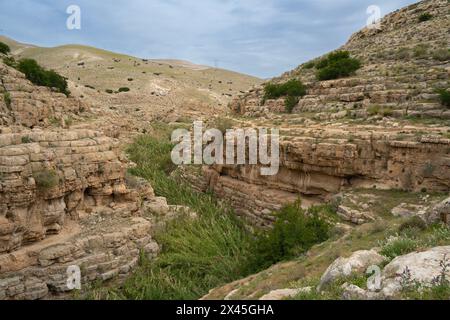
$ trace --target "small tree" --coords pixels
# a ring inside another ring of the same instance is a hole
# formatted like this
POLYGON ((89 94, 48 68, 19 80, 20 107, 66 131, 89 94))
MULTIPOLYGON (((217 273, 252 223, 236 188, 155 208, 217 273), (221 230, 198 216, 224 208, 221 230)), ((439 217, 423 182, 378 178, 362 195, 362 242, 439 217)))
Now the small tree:
POLYGON ((39 65, 35 60, 31 59, 23 59, 18 62, 17 69, 23 73, 24 73, 28 80, 37 85, 44 86, 57 89, 60 92, 69 95, 67 80, 56 72, 52 70, 46 70, 39 65))
POLYGON ((9 54, 11 50, 10 51, 10 47, 6 44, 2 42, 0 42, 0 53, 5 54, 9 54))
POLYGON ((426 12, 426 13, 421 14, 419 17, 419 22, 423 22, 431 20, 434 17, 431 14, 426 12))

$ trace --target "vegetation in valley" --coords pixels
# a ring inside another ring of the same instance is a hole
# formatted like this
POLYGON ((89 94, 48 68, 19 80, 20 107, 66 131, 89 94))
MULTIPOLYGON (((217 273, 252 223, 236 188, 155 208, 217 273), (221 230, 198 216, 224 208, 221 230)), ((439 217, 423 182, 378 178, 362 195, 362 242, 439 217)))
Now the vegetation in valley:
POLYGON ((153 262, 143 256, 137 269, 120 287, 109 289, 102 288, 90 290, 87 298, 128 299, 197 299, 207 293, 210 289, 241 278, 259 271, 276 262, 299 255, 305 252, 314 244, 327 239, 329 224, 318 215, 325 209, 319 208, 308 217, 298 204, 284 208, 279 214, 274 228, 269 231, 253 233, 241 222, 226 204, 219 204, 212 194, 198 193, 178 179, 169 154, 173 147, 169 140, 171 128, 163 124, 152 134, 139 137, 128 150, 131 159, 138 166, 131 170, 130 174, 146 178, 151 182, 156 194, 167 198, 170 204, 188 206, 197 213, 198 218, 180 217, 168 223, 162 232, 157 232, 155 238, 163 250, 153 262))

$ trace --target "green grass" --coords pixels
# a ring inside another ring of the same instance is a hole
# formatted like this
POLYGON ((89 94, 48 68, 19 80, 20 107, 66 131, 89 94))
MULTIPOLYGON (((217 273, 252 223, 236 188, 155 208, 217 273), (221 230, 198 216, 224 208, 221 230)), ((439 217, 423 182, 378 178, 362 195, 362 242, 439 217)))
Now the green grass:
MULTIPOLYGON (((173 146, 169 141, 169 137, 174 127, 162 124, 155 124, 150 135, 139 136, 128 149, 129 158, 138 165, 129 171, 131 175, 142 177, 150 181, 157 195, 167 198, 169 204, 188 206, 197 213, 198 218, 180 217, 167 223, 166 227, 157 231, 154 237, 162 249, 158 257, 151 261, 142 255, 138 268, 120 287, 105 288, 94 288, 86 293, 88 299, 125 299, 138 300, 197 299, 208 293, 209 290, 260 271, 269 265, 305 251, 315 243, 326 240, 328 232, 327 225, 316 216, 321 212, 329 218, 330 212, 326 206, 314 208, 312 218, 300 214, 304 211, 298 208, 286 209, 289 214, 298 214, 298 223, 292 219, 287 219, 292 223, 285 225, 286 215, 280 214, 281 220, 277 222, 278 227, 268 232, 269 241, 262 246, 259 238, 249 230, 226 204, 220 204, 212 194, 196 192, 176 176, 176 168, 172 163, 170 155, 173 146), (281 253, 270 255, 270 259, 264 259, 269 253, 281 253), (271 248, 270 252, 265 252, 262 248, 271 248)), ((267 234, 261 230, 261 238, 267 234)))
POLYGON ((417 227, 410 227, 406 229, 404 228, 404 224, 402 224, 399 229, 402 230, 399 234, 389 238, 381 243, 381 254, 385 256, 391 260, 398 256, 404 255, 414 251, 442 245, 448 245, 450 242, 450 228, 440 224, 432 226, 424 230, 417 227))
MULTIPOLYGON (((209 289, 245 276, 253 270, 248 270, 248 257, 252 239, 251 235, 228 207, 219 204, 213 196, 209 194, 198 193, 175 177, 168 175, 175 169, 170 158, 170 153, 172 146, 168 139, 170 128, 161 126, 153 136, 140 136, 128 150, 131 160, 137 163, 137 167, 131 170, 131 174, 145 178, 151 182, 156 194, 167 198, 169 203, 175 205, 187 205, 198 214, 198 219, 183 218, 177 219, 169 223, 165 229, 154 236, 163 249, 156 261, 149 261, 145 258, 141 259, 140 265, 130 278, 119 288, 109 289, 101 294, 102 298, 125 299, 197 299, 207 293, 209 289)), ((98 293, 91 293, 91 296, 98 296, 98 293)))

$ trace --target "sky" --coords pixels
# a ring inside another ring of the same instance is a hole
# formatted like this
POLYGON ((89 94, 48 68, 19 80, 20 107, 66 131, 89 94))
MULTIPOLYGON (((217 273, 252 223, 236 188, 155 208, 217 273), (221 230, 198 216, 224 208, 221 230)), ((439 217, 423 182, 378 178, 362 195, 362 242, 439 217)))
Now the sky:
POLYGON ((367 12, 368 6, 375 5, 380 8, 381 16, 417 1, 411 0, 189 0, 0 0, 0 33, 21 42, 48 47, 69 44, 83 44, 148 59, 179 59, 205 65, 215 66, 264 78, 274 77, 294 68, 304 62, 337 48, 345 43, 352 34, 365 26, 370 16, 367 12), (80 9, 80 29, 68 30, 67 25, 67 7, 77 5, 80 9))

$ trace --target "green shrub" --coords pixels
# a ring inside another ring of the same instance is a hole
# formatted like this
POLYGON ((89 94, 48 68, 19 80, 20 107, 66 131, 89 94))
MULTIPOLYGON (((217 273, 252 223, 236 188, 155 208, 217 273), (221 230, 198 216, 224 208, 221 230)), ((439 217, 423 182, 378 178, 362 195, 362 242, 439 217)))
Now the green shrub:
POLYGON ((68 90, 68 85, 66 79, 58 74, 52 70, 46 70, 39 65, 35 60, 31 59, 23 59, 18 62, 17 69, 23 73, 24 73, 28 80, 35 84, 40 86, 44 86, 57 89, 58 91, 67 95, 67 97, 70 93, 68 90))
POLYGON ((17 64, 14 58, 15 57, 13 57, 8 56, 3 58, 3 62, 8 66, 15 68, 17 68, 17 64))
POLYGON ((399 231, 403 232, 409 229, 413 229, 424 230, 427 228, 427 224, 421 218, 417 216, 413 216, 406 221, 401 224, 399 228, 399 231))
POLYGON ((311 60, 311 61, 305 63, 303 66, 304 69, 312 69, 316 66, 316 62, 315 60, 311 60))
POLYGON ((347 51, 338 51, 328 55, 328 56, 321 60, 316 64, 317 72, 317 77, 319 81, 335 79, 350 76, 356 71, 361 68, 361 62, 357 59, 350 57, 350 53, 347 51))
POLYGON ((6 44, 2 42, 0 42, 0 53, 3 54, 9 54, 11 50, 10 51, 10 47, 6 44))
POLYGON ((419 22, 423 22, 431 20, 434 17, 431 14, 426 12, 426 13, 421 14, 419 17, 419 22))
POLYGON ((110 89, 106 89, 105 92, 109 94, 113 94, 114 92, 114 91, 110 89))
POLYGON ((10 108, 11 106, 12 101, 11 96, 9 92, 5 92, 3 95, 5 104, 6 104, 7 108, 10 108))
POLYGON ((37 187, 42 190, 47 190, 52 188, 58 185, 59 183, 59 177, 56 171, 52 170, 42 170, 44 171, 40 171, 33 174, 37 187))
POLYGON ((389 117, 393 115, 393 111, 392 107, 384 107, 377 105, 372 105, 367 108, 367 113, 371 116, 379 115, 385 117, 389 117))
POLYGON ((446 61, 450 60, 450 50, 448 49, 437 49, 437 50, 433 52, 433 59, 440 61, 446 61))
POLYGON ((450 92, 447 88, 447 90, 443 89, 438 89, 437 92, 439 94, 439 98, 442 105, 445 106, 450 107, 450 92))
POLYGON ((265 99, 275 99, 279 98, 283 96, 291 96, 300 97, 306 95, 306 89, 302 82, 298 80, 293 79, 281 84, 274 84, 270 83, 266 85, 264 90, 265 92, 265 99))
POLYGON ((382 247, 381 254, 392 260, 393 259, 398 256, 407 254, 411 252, 415 251, 418 246, 418 245, 417 241, 408 237, 400 237, 387 243, 386 245, 382 247))
POLYGON ((299 102, 299 98, 306 95, 306 88, 300 80, 293 79, 281 84, 274 84, 270 83, 266 85, 264 91, 265 91, 264 100, 269 99, 276 99, 280 97, 284 96, 286 97, 285 102, 285 108, 286 112, 291 113, 296 104, 299 102))
POLYGON ((118 92, 129 92, 130 90, 130 88, 126 87, 122 87, 120 88, 119 88, 118 92))
POLYGON ((397 59, 403 60, 411 58, 410 57, 410 52, 409 48, 403 47, 401 48, 399 48, 396 54, 397 59))
POLYGON ((298 103, 300 98, 292 96, 288 96, 285 100, 285 109, 287 113, 292 113, 292 112, 294 108, 298 103))
POLYGON ((428 56, 428 46, 423 44, 420 44, 413 48, 414 57, 417 58, 421 59, 429 57, 428 56))
POLYGON ((280 261, 298 256, 304 253, 314 245, 327 240, 329 236, 330 226, 317 212, 313 212, 309 213, 302 209, 300 202, 285 207, 277 213, 276 220, 273 227, 270 231, 258 235, 254 252, 255 265, 267 267, 280 261))
POLYGON ((21 138, 21 142, 24 144, 28 144, 33 142, 33 140, 28 136, 24 136, 21 138))

